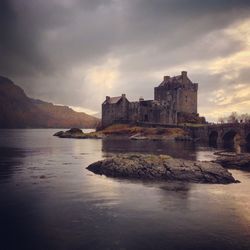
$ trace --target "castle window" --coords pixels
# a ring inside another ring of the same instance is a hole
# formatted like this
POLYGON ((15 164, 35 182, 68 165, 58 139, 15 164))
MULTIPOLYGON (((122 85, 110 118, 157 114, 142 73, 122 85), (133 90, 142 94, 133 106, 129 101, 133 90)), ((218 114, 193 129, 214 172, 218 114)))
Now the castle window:
POLYGON ((185 100, 187 104, 188 99, 187 101, 188 96, 185 96, 185 100))

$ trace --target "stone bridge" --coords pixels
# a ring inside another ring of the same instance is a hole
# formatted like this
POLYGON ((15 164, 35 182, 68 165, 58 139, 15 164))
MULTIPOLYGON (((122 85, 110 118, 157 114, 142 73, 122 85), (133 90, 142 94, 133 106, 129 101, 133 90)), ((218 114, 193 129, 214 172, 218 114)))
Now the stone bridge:
POLYGON ((219 144, 224 146, 243 145, 250 144, 250 123, 228 123, 224 124, 210 124, 203 127, 191 128, 190 127, 193 137, 195 138, 199 138, 203 141, 206 141, 213 145, 219 144))

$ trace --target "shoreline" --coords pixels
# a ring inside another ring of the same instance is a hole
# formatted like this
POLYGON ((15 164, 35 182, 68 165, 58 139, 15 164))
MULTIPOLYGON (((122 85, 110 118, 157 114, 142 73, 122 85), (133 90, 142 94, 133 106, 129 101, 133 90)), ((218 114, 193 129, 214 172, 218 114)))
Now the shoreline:
POLYGON ((104 129, 100 130, 94 132, 84 133, 81 129, 75 128, 65 131, 59 131, 53 135, 62 138, 85 139, 102 139, 108 137, 114 137, 116 136, 128 138, 132 140, 173 140, 176 138, 185 138, 189 137, 190 138, 187 132, 180 128, 151 128, 147 127, 133 126, 122 124, 118 124, 116 125, 112 125, 104 129))
MULTIPOLYGON (((188 141, 195 142, 183 129, 175 128, 148 128, 135 126, 125 125, 119 124, 121 125, 113 125, 102 130, 96 131, 94 132, 84 133, 81 129, 75 128, 65 131, 59 131, 53 135, 60 138, 81 139, 94 139, 117 138, 123 138, 133 140, 163 141, 188 141)), ((222 155, 215 151, 215 155, 218 157, 214 160, 209 161, 207 162, 217 164, 226 169, 235 169, 250 170, 250 154, 245 153, 243 154, 226 154, 222 155)), ((175 160, 181 160, 180 158, 175 160)))

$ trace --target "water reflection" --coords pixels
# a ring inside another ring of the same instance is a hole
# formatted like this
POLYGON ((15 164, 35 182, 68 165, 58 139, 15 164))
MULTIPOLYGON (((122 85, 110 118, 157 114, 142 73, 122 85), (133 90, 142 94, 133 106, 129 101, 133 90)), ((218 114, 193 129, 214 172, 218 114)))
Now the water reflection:
POLYGON ((62 139, 51 136, 55 130, 30 130, 0 131, 0 162, 0 175, 7 176, 0 179, 0 235, 1 249, 124 249, 166 249, 171 250, 222 249, 245 250, 250 249, 250 174, 245 172, 232 170, 233 175, 240 180, 241 184, 221 185, 194 184, 178 182, 158 182, 114 179, 94 174, 85 169, 90 163, 101 159, 108 154, 127 152, 135 152, 165 154, 188 159, 208 160, 212 159, 215 149, 199 144, 164 141, 135 141, 120 139, 90 140, 80 140, 62 139), (7 168, 7 174, 3 173, 7 168))
POLYGON ((115 153, 130 152, 148 153, 163 154, 168 154, 176 158, 183 158, 193 160, 197 159, 195 153, 197 145, 191 142, 184 142, 164 141, 160 140, 156 141, 142 140, 133 140, 121 138, 110 138, 102 140, 102 150, 105 152, 115 153))
POLYGON ((206 143, 183 142, 179 142, 168 140, 170 141, 158 141, 140 140, 136 141, 122 138, 110 138, 102 141, 102 151, 106 153, 119 153, 130 152, 147 153, 162 154, 166 154, 171 156, 175 158, 180 158, 190 160, 199 160, 206 161, 213 160, 216 158, 213 154, 217 149, 223 149, 220 147, 209 147, 206 143))
POLYGON ((16 167, 22 165, 23 161, 24 156, 25 158, 25 153, 22 149, 14 148, 0 147, 0 179, 7 179, 11 177, 12 175, 17 169, 16 167))

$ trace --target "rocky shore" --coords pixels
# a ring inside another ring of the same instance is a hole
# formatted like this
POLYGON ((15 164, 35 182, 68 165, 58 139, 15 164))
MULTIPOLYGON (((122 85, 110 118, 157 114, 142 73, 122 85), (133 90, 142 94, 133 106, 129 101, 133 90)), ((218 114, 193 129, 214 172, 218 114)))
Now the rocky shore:
POLYGON ((82 139, 100 139, 104 137, 100 134, 94 133, 96 132, 84 133, 82 130, 78 128, 71 128, 70 130, 64 131, 60 131, 54 134, 54 136, 61 138, 65 138, 82 139))
POLYGON ((93 139, 98 139, 108 137, 124 137, 128 138, 132 140, 169 140, 169 139, 173 140, 179 136, 185 136, 185 130, 178 128, 158 128, 144 127, 134 126, 126 124, 116 124, 110 126, 106 128, 95 132, 85 133, 79 128, 73 128, 69 130, 65 131, 59 131, 53 135, 61 138, 65 138, 86 139, 90 138, 93 139))
POLYGON ((250 170, 250 154, 248 153, 237 154, 232 152, 218 152, 214 154, 217 155, 217 159, 214 162, 219 164, 226 168, 236 168, 241 169, 250 170))
POLYGON ((168 156, 162 155, 125 154, 122 154, 93 163, 86 168, 96 174, 104 175, 110 177, 112 177, 142 179, 156 180, 177 181, 193 182, 198 183, 228 184, 237 182, 229 171, 218 164, 213 162, 189 161, 190 160, 175 159, 168 156))

